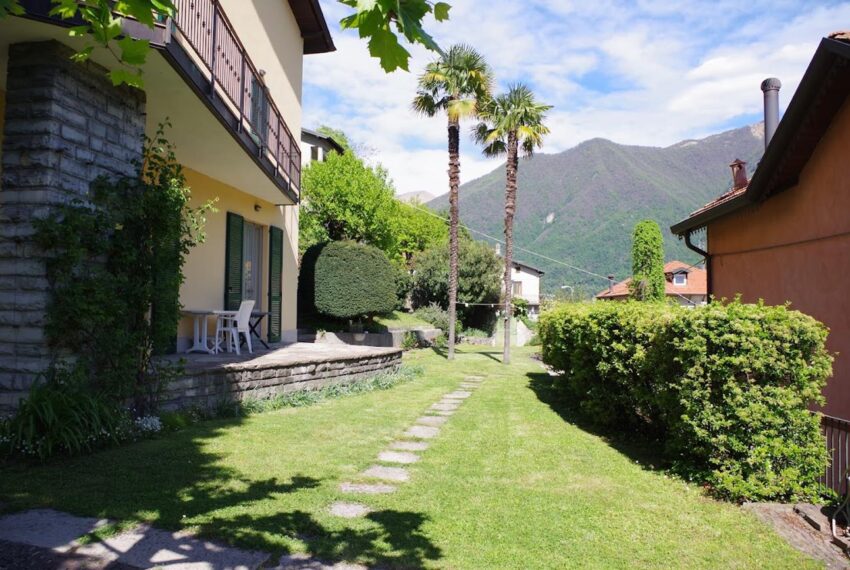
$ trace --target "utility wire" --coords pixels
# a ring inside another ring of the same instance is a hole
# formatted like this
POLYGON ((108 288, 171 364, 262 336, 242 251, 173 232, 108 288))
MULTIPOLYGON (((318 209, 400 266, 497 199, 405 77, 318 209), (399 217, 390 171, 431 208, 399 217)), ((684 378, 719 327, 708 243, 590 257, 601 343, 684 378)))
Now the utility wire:
MULTIPOLYGON (((541 258, 551 262, 565 266, 569 268, 604 280, 608 282, 610 278, 564 262, 530 250, 514 245, 514 248, 521 251, 541 258)), ((478 234, 494 241, 500 244, 504 244, 504 241, 495 237, 469 227, 463 224, 458 224, 463 228, 473 233, 478 234)), ((428 209, 412 204, 407 203, 409 206, 426 213, 445 222, 445 218, 435 213, 428 209)))

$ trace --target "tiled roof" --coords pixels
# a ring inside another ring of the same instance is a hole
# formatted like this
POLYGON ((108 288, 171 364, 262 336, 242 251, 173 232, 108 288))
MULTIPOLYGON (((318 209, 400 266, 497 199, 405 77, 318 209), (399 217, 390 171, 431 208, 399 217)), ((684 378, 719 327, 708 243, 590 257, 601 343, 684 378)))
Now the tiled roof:
MULTIPOLYGON (((665 273, 668 278, 665 287, 665 291, 668 296, 689 295, 707 295, 707 271, 703 268, 694 267, 681 261, 671 261, 665 264, 664 269, 665 273), (687 284, 683 286, 677 286, 672 283, 668 275, 678 270, 688 270, 687 284)), ((630 293, 629 287, 632 280, 629 278, 614 285, 612 292, 607 289, 597 294, 595 298, 602 299, 607 299, 628 297, 630 293)))
POLYGON ((739 188, 734 188, 726 192, 714 200, 708 203, 691 213, 689 217, 692 217, 717 207, 724 203, 744 194, 749 186, 744 186, 739 188))

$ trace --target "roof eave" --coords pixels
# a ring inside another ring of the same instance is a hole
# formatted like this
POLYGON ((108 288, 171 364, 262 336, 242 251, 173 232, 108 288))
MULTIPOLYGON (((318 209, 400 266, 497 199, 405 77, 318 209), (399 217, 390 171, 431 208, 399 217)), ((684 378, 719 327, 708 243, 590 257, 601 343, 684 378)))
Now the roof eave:
POLYGON ((318 0, 288 0, 304 40, 303 54, 308 55, 332 52, 336 50, 328 25, 318 0))
POLYGON ((671 232, 680 236, 699 229, 717 219, 758 201, 766 196, 794 186, 797 182, 797 176, 778 177, 779 168, 786 157, 788 150, 812 111, 813 103, 820 93, 828 73, 835 63, 833 56, 838 56, 850 61, 850 46, 847 42, 823 37, 798 87, 791 100, 781 121, 749 183, 746 191, 741 195, 721 204, 690 217, 672 226, 671 232))

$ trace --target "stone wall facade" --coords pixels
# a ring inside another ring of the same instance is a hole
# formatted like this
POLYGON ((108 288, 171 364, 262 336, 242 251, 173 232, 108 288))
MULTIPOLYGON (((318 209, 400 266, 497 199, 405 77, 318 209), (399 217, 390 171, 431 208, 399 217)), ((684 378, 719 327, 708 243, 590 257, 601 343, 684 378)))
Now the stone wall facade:
POLYGON ((249 362, 186 370, 184 377, 169 384, 159 400, 162 410, 170 410, 190 408, 211 409, 224 402, 236 402, 255 399, 268 399, 279 394, 302 390, 314 390, 337 384, 351 383, 385 373, 397 371, 402 361, 402 350, 389 351, 385 350, 380 353, 365 356, 332 358, 314 362, 253 364, 249 362))
POLYGON ((106 69, 93 63, 79 64, 69 60, 74 51, 58 41, 13 44, 9 46, 5 118, 2 142, 2 178, 0 182, 0 415, 12 411, 26 393, 34 378, 48 366, 50 355, 44 333, 46 310, 49 296, 44 257, 34 243, 33 220, 50 215, 57 206, 87 195, 90 183, 99 176, 117 177, 133 175, 141 159, 145 126, 145 97, 143 92, 126 87, 114 87, 106 76, 106 69))

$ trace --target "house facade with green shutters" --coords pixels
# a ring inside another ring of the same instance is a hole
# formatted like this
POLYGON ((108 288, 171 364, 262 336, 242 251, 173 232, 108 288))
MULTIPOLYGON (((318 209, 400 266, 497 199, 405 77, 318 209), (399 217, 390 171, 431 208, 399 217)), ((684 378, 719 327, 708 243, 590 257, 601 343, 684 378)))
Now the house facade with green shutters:
MULTIPOLYGON (((87 64, 74 63, 68 58, 84 45, 82 39, 68 36, 69 23, 50 16, 50 1, 20 0, 27 14, 0 19, 0 414, 13 409, 51 357, 43 331, 49 294, 44 257, 34 242, 33 221, 75 198, 85 197, 95 177, 133 176, 142 152, 142 135, 153 135, 160 123, 171 123, 166 133, 184 169, 195 206, 214 200, 216 211, 207 214, 204 242, 193 249, 187 259, 179 299, 186 310, 236 309, 245 298, 255 300, 257 310, 270 313, 261 332, 272 342, 296 341, 296 297, 298 266, 298 211, 301 164, 300 140, 303 56, 335 49, 318 0, 175 0, 177 15, 148 29, 132 21, 122 21, 124 33, 150 40, 151 51, 144 66, 144 90, 113 86, 105 74, 121 65, 107 50, 96 50, 87 64)), ((188 347, 193 335, 193 320, 186 316, 176 331, 178 352, 188 347)))

